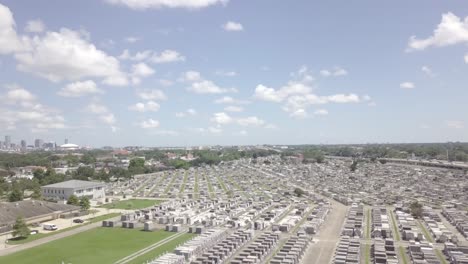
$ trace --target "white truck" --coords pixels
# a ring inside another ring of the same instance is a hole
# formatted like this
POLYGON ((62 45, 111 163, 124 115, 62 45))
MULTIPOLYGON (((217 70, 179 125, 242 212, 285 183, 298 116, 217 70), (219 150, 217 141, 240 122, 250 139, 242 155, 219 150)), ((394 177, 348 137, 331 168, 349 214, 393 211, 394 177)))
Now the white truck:
POLYGON ((46 230, 56 230, 58 229, 56 225, 54 224, 48 223, 44 223, 43 225, 43 229, 46 230))

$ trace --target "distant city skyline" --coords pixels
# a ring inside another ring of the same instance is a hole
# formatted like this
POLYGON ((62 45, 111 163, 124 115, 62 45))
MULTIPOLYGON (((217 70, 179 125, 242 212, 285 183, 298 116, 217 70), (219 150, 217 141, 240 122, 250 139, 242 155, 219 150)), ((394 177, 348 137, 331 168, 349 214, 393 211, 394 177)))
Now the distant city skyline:
POLYGON ((383 3, 367 0, 350 3, 335 0, 323 2, 305 1, 173 1, 173 5, 163 1, 118 0, 52 2, 0 0, 0 135, 11 135, 11 143, 33 145, 36 138, 61 144, 67 140, 81 146, 145 146, 258 145, 389 143, 468 141, 468 118, 466 104, 468 96, 468 3, 461 1, 428 2, 421 0, 383 3))

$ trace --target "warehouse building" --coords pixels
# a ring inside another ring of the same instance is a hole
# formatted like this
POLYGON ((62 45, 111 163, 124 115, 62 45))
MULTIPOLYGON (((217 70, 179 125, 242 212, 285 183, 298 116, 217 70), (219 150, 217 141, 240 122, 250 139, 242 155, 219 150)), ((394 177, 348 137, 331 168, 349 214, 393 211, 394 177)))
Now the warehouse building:
POLYGON ((42 191, 43 197, 47 199, 62 200, 66 200, 72 195, 79 197, 85 196, 92 200, 101 200, 105 198, 105 183, 87 181, 75 180, 70 180, 68 181, 62 182, 44 186, 41 187, 42 191))

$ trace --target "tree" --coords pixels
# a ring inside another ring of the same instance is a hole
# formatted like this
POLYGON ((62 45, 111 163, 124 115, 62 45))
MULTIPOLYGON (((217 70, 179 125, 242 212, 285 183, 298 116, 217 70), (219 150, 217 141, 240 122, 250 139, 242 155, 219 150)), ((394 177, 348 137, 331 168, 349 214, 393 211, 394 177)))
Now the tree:
POLYGON ((90 202, 88 197, 85 196, 81 197, 81 198, 79 202, 79 206, 80 205, 82 210, 89 210, 90 208, 90 202))
POLYGON ((295 193, 297 197, 302 197, 300 196, 304 195, 305 192, 300 188, 295 188, 294 190, 294 194, 295 193))
POLYGON ((422 204, 421 205, 418 201, 414 201, 416 202, 411 203, 410 208, 411 214, 412 214, 414 218, 421 218, 422 216, 423 211, 422 204))
POLYGON ((14 188, 10 194, 9 193, 8 200, 10 202, 15 202, 23 200, 23 195, 22 191, 18 188, 14 188))
POLYGON ((358 162, 357 160, 353 160, 352 165, 351 163, 350 168, 351 172, 354 172, 357 168, 358 162))
POLYGON ((40 188, 35 188, 31 196, 31 198, 37 200, 41 200, 42 198, 42 193, 40 188))
POLYGON ((73 195, 69 196, 69 197, 67 201, 67 204, 72 205, 76 205, 77 207, 80 203, 80 202, 77 196, 73 195))
POLYGON ((15 237, 20 237, 25 238, 29 236, 30 235, 30 231, 22 217, 21 216, 17 218, 15 223, 13 227, 13 230, 12 235, 15 237))

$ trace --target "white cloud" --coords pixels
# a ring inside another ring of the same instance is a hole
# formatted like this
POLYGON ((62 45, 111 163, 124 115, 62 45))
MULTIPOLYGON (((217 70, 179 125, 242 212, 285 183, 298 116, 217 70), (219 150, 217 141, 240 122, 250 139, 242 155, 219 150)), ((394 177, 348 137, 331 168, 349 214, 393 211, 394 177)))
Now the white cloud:
POLYGON ((330 70, 324 69, 320 71, 320 74, 325 77, 334 76, 336 77, 348 75, 348 71, 340 67, 336 67, 332 70, 330 70))
POLYGON ((132 66, 131 79, 133 84, 137 84, 136 85, 141 83, 141 79, 152 75, 155 73, 155 70, 147 65, 146 63, 141 62, 133 65, 132 66))
POLYGON ((6 94, 5 98, 7 102, 13 103, 20 102, 18 103, 25 102, 30 102, 35 100, 36 99, 34 95, 27 90, 15 84, 10 84, 12 85, 7 85, 8 91, 6 94))
POLYGON ((124 40, 129 43, 134 43, 140 40, 140 38, 131 36, 130 37, 126 37, 124 40))
POLYGON ((22 49, 23 44, 17 35, 15 28, 15 22, 12 13, 8 7, 0 4, 0 54, 8 54, 22 49))
POLYGON ((142 121, 143 122, 139 123, 140 127, 145 129, 158 128, 160 124, 159 121, 155 120, 154 120, 150 118, 150 119, 142 121))
POLYGON ((463 20, 452 13, 449 12, 442 15, 442 19, 440 23, 434 31, 432 36, 425 39, 417 39, 415 36, 411 36, 408 45, 407 51, 418 50, 423 50, 431 46, 440 47, 458 44, 463 43, 468 43, 468 16, 463 20))
POLYGON ((238 75, 237 72, 233 71, 225 71, 219 70, 215 72, 216 75, 228 77, 233 77, 238 75))
POLYGON ((113 113, 111 113, 109 109, 105 106, 96 100, 88 104, 86 108, 87 111, 97 115, 100 120, 106 124, 110 125, 114 125, 117 121, 113 113))
POLYGON ((237 119, 237 123, 242 126, 261 126, 265 124, 265 121, 255 116, 249 116, 251 117, 241 118, 237 119))
POLYGON ((314 115, 328 115, 329 112, 325 109, 319 109, 315 111, 314 110, 314 115))
POLYGON ((415 88, 415 84, 412 82, 404 82, 400 84, 400 88, 407 89, 411 89, 415 88))
POLYGON ((464 128, 464 122, 459 120, 448 120, 450 121, 446 121, 446 125, 451 128, 457 129, 461 129, 464 128))
MULTIPOLYGON (((365 102, 371 100, 370 96, 366 95, 360 97, 357 95, 352 93, 346 94, 337 94, 325 96, 320 96, 312 93, 313 89, 311 84, 314 80, 313 76, 308 71, 307 67, 303 66, 297 72, 290 74, 294 79, 290 81, 284 86, 278 89, 271 88, 260 84, 255 88, 254 97, 260 100, 279 103, 284 103, 282 109, 290 114, 290 116, 297 118, 304 118, 308 116, 307 109, 310 105, 315 105, 333 103, 356 103, 365 102)), ((339 68, 335 68, 334 71, 327 71, 326 73, 322 71, 321 75, 326 75, 328 74, 336 76, 344 75, 346 70, 339 68)))
POLYGON ((1 114, 0 117, 0 126, 10 130, 14 130, 20 128, 29 129, 34 132, 45 132, 51 129, 66 129, 65 120, 61 114, 57 110, 46 107, 38 102, 36 96, 27 90, 15 84, 7 86, 8 90, 5 94, 0 96, 1 100, 5 100, 7 102, 4 106, 12 105, 15 109, 0 109, 1 114))
POLYGON ((146 50, 135 53, 133 56, 128 49, 125 49, 119 57, 119 59, 125 60, 138 61, 146 61, 156 63, 169 63, 174 62, 185 61, 186 58, 177 51, 168 49, 165 50, 160 53, 150 50, 146 50))
POLYGON ((243 107, 235 106, 228 106, 224 108, 225 111, 232 112, 242 112, 244 110, 243 107))
POLYGON ((224 125, 232 123, 234 121, 232 117, 223 112, 218 112, 220 113, 215 113, 211 119, 211 121, 219 125, 224 125))
POLYGON ((36 33, 40 33, 44 31, 45 30, 45 26, 43 22, 39 19, 35 20, 32 20, 28 21, 26 26, 24 30, 27 32, 36 33))
POLYGON ((195 116, 197 113, 195 109, 191 108, 183 112, 177 112, 176 115, 175 113, 176 117, 181 118, 189 116, 195 116))
POLYGON ((98 88, 95 82, 91 80, 86 80, 88 81, 70 83, 61 89, 58 93, 58 95, 65 97, 80 97, 93 94, 102 94, 103 92, 102 90, 98 88))
POLYGON ((181 79, 182 81, 189 82, 190 86, 186 89, 189 91, 200 94, 217 94, 236 91, 235 89, 231 88, 229 89, 220 87, 213 82, 212 81, 203 79, 200 73, 196 71, 189 71, 185 73, 181 79))
POLYGON ((230 21, 229 21, 221 26, 226 31, 243 31, 243 27, 242 24, 236 22, 230 21))
POLYGON ((166 87, 171 86, 175 83, 174 82, 170 80, 165 79, 161 79, 157 81, 161 84, 161 85, 166 87))
POLYGON ((183 56, 178 52, 174 50, 165 50, 159 54, 155 53, 151 58, 151 61, 155 63, 168 63, 172 62, 185 61, 185 57, 183 56))
POLYGON ((146 90, 142 90, 137 92, 137 96, 144 100, 167 100, 167 97, 163 91, 158 89, 150 89, 152 90, 147 89, 146 90))
POLYGON ((160 109, 160 105, 156 102, 152 101, 149 101, 145 103, 141 102, 136 103, 136 104, 129 107, 129 110, 140 112, 155 112, 159 110, 160 109))
POLYGON ((224 96, 220 98, 219 98, 214 101, 217 104, 249 104, 250 102, 245 100, 241 100, 235 99, 229 96, 224 96))
POLYGON ((468 65, 468 52, 464 57, 465 64, 466 62, 468 65))
POLYGON ((290 116, 295 118, 302 119, 307 117, 308 115, 307 111, 305 109, 301 108, 299 109, 297 109, 290 113, 290 116))
POLYGON ((430 77, 434 77, 436 76, 430 67, 426 66, 422 66, 421 71, 426 74, 426 75, 430 77))
POLYGON ((229 0, 106 0, 106 2, 117 5, 120 5, 128 7, 132 9, 138 10, 167 8, 178 8, 195 9, 199 9, 207 7, 218 4, 222 4, 223 5, 227 4, 229 0))
POLYGON ((119 78, 125 80, 125 75, 120 69, 119 61, 115 58, 106 54, 87 41, 84 37, 82 33, 63 28, 58 32, 47 32, 42 38, 36 37, 29 42, 31 47, 27 51, 15 53, 15 57, 18 62, 17 68, 22 71, 32 73, 54 82, 65 80, 76 80, 86 77, 102 77, 108 80, 119 78))
POLYGON ((332 73, 328 70, 321 70, 320 73, 322 76, 327 77, 331 75, 332 73))

